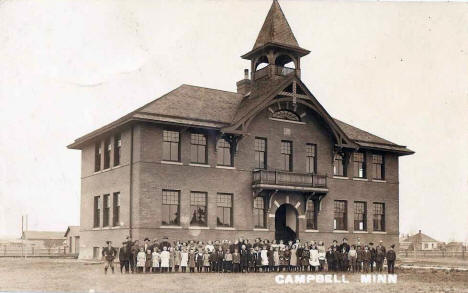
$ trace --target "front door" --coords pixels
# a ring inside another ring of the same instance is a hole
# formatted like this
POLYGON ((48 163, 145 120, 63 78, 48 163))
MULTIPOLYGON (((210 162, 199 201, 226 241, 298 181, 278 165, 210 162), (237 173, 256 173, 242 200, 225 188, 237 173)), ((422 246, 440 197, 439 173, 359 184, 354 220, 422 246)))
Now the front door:
POLYGON ((275 215, 275 240, 283 240, 286 244, 289 240, 296 241, 298 233, 297 229, 298 227, 297 210, 292 206, 288 204, 284 204, 277 208, 275 215))

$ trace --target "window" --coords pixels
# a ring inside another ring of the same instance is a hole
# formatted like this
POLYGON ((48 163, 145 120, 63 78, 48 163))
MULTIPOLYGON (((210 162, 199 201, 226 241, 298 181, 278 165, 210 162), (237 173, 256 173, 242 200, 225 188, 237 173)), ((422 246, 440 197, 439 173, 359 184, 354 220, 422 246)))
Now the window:
POLYGON ((164 130, 163 133, 163 160, 170 161, 180 161, 180 136, 179 132, 175 131, 170 131, 164 130))
POLYGON ((293 166, 292 165, 292 142, 288 141, 281 141, 281 154, 282 170, 288 171, 292 171, 293 166))
POLYGON ((217 196, 217 226, 222 227, 231 227, 233 226, 232 207, 232 194, 222 193, 218 193, 217 196))
POLYGON ((217 165, 224 166, 233 166, 232 156, 231 155, 231 146, 229 142, 224 139, 219 139, 217 143, 216 149, 217 151, 217 165))
POLYGON ((100 248, 98 247, 93 247, 93 259, 100 259, 100 248))
POLYGON ((179 214, 180 206, 180 191, 168 190, 162 190, 162 225, 179 225, 180 213, 179 214))
POLYGON ((191 205, 191 219, 190 224, 196 226, 207 226, 207 193, 203 192, 191 192, 190 207, 191 205))
POLYGON ((340 153, 336 153, 334 159, 334 175, 337 176, 346 176, 346 163, 344 154, 340 153))
POLYGON ((101 167, 101 143, 99 142, 95 144, 95 172, 96 172, 100 171, 101 167))
POLYGON ((382 180, 384 179, 384 160, 383 155, 375 154, 372 155, 373 173, 373 179, 382 180))
POLYGON ((267 163, 267 140, 263 138, 256 138, 255 141, 255 160, 256 164, 255 167, 259 169, 266 169, 267 163))
POLYGON ((191 133, 191 162, 193 163, 206 164, 207 162, 207 140, 205 135, 201 134, 197 134, 193 133, 192 135, 191 133))
POLYGON ((365 154, 361 152, 358 152, 353 154, 353 159, 354 167, 353 165, 354 171, 354 177, 361 178, 366 178, 366 167, 365 154))
POLYGON ((109 226, 110 212, 110 196, 109 194, 105 194, 103 198, 103 227, 107 227, 109 226))
POLYGON ((300 117, 295 113, 291 111, 285 110, 279 110, 272 114, 272 118, 290 121, 294 121, 298 122, 300 121, 300 117))
POLYGON ((367 229, 367 209, 366 202, 361 202, 357 201, 355 202, 354 203, 354 230, 357 231, 366 231, 367 229))
POLYGON ((426 242, 424 245, 425 250, 426 249, 428 249, 428 244, 426 242))
POLYGON ((106 169, 110 168, 110 162, 111 146, 111 142, 110 138, 106 138, 104 144, 104 169, 106 169))
POLYGON ((266 216, 264 198, 260 196, 259 196, 254 199, 254 208, 253 212, 254 216, 254 222, 255 228, 265 228, 266 226, 266 216))
POLYGON ((338 200, 334 202, 334 229, 337 230, 347 230, 347 201, 338 200))
POLYGON ((317 220, 315 207, 315 203, 312 199, 308 199, 306 203, 306 229, 316 230, 317 228, 317 220))
POLYGON ((114 136, 114 166, 116 166, 120 165, 121 147, 121 136, 122 135, 118 134, 114 136))
POLYGON ((114 193, 113 194, 113 226, 120 226, 120 192, 116 192, 114 193))
POLYGON ((373 230, 376 231, 385 231, 385 204, 383 203, 374 203, 374 211, 373 226, 373 230))
POLYGON ((316 145, 314 144, 306 144, 306 172, 308 173, 315 174, 317 170, 316 169, 316 145))
POLYGON ((100 202, 100 196, 95 196, 94 199, 94 226, 95 228, 100 227, 100 209, 101 211, 100 202))

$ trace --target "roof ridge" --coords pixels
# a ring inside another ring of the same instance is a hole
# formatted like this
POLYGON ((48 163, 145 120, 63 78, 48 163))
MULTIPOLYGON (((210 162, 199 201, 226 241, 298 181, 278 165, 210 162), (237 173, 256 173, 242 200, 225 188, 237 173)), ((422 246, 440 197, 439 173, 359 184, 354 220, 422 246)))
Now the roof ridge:
POLYGON ((198 88, 211 90, 225 92, 238 95, 242 96, 242 94, 236 92, 230 91, 219 89, 206 87, 200 86, 189 84, 184 83, 179 87, 184 86, 186 86, 198 88))

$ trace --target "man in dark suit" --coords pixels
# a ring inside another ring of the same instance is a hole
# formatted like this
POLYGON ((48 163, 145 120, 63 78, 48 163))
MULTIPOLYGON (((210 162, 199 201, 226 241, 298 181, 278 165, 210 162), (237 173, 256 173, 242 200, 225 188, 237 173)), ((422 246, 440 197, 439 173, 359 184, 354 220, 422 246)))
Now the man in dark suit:
POLYGON ((393 243, 390 248, 386 253, 387 262, 388 270, 388 274, 394 274, 394 266, 396 258, 396 254, 394 250, 395 245, 393 243))
POLYGON ((381 239, 376 247, 376 257, 375 259, 377 272, 381 273, 383 269, 383 263, 386 255, 386 251, 385 248, 382 243, 384 242, 381 239))
POLYGON ((111 241, 106 241, 107 247, 105 247, 102 251, 102 256, 105 262, 105 274, 107 274, 107 271, 110 266, 113 274, 114 272, 114 260, 117 254, 117 250, 113 247, 111 245, 111 241))
POLYGON ((129 266, 130 252, 127 242, 123 242, 122 245, 122 246, 119 251, 119 255, 120 269, 121 273, 123 273, 123 269, 125 269, 125 273, 129 273, 129 266))
POLYGON ((342 252, 343 250, 344 247, 345 249, 347 254, 349 252, 350 248, 349 244, 347 242, 347 238, 343 238, 342 243, 339 247, 339 251, 342 252))
POLYGON ((374 270, 374 263, 376 259, 376 250, 373 245, 373 242, 370 242, 369 245, 369 249, 371 254, 370 265, 370 269, 372 273, 374 270))

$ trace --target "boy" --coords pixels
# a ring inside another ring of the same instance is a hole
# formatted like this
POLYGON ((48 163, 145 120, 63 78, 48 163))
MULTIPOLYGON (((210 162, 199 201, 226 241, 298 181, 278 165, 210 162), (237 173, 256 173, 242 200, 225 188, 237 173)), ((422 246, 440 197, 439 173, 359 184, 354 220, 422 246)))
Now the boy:
POLYGON ((239 272, 240 267, 240 263, 241 257, 239 253, 237 247, 236 249, 235 247, 234 252, 232 255, 233 271, 235 272, 239 272))
POLYGON ((394 250, 395 245, 393 244, 392 244, 386 254, 388 270, 388 274, 394 274, 394 266, 396 258, 396 254, 394 250))
POLYGON ((120 248, 119 255, 120 268, 121 274, 123 273, 123 269, 125 269, 125 273, 129 274, 129 263, 130 253, 127 242, 122 242, 123 246, 120 248))

